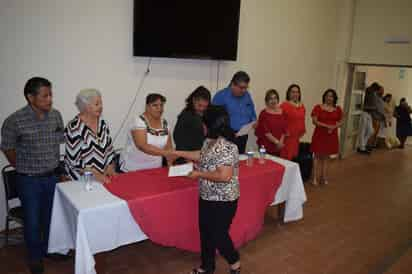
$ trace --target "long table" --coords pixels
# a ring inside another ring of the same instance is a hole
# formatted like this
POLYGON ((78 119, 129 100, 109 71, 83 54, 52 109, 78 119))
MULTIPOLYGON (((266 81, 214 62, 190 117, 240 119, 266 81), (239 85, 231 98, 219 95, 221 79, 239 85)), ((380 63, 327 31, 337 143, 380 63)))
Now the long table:
MULTIPOLYGON (((95 261, 93 255, 97 253, 112 250, 120 246, 142 241, 148 238, 133 217, 126 201, 113 195, 103 186, 96 183, 92 192, 86 192, 83 185, 77 182, 58 184, 55 194, 49 242, 49 252, 65 253, 71 249, 76 249, 75 262, 75 274, 95 274, 95 261)), ((272 156, 271 160, 285 166, 282 182, 273 200, 272 206, 285 202, 285 210, 284 221, 289 222, 303 218, 303 203, 307 200, 300 174, 298 164, 272 156)))

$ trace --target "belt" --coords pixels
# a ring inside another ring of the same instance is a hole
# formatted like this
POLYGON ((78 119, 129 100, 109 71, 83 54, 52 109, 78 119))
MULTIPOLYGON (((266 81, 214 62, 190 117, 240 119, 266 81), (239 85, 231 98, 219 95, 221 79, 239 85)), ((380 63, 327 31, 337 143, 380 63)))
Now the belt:
POLYGON ((33 174, 29 173, 25 173, 17 172, 17 174, 22 176, 37 177, 51 177, 56 175, 56 174, 55 170, 51 170, 53 171, 49 171, 41 173, 33 174))

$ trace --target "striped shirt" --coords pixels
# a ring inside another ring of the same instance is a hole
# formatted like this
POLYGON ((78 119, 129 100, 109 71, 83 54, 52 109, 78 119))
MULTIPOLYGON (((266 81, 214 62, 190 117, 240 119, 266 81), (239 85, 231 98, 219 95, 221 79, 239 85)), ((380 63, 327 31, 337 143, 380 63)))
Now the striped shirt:
POLYGON ((65 162, 66 170, 72 179, 77 180, 79 179, 83 169, 88 168, 93 168, 102 173, 104 173, 106 167, 111 164, 114 156, 114 151, 109 129, 106 123, 103 119, 99 119, 97 134, 93 131, 77 116, 69 122, 65 130, 64 134, 66 142, 65 147, 66 154, 65 157, 65 162))
POLYGON ((3 151, 12 150, 16 150, 16 172, 35 175, 50 172, 59 166, 59 157, 60 150, 59 145, 64 142, 63 133, 64 127, 62 117, 59 111, 53 109, 45 115, 43 119, 39 118, 29 104, 21 109, 12 114, 4 121, 1 132, 1 148, 3 151))

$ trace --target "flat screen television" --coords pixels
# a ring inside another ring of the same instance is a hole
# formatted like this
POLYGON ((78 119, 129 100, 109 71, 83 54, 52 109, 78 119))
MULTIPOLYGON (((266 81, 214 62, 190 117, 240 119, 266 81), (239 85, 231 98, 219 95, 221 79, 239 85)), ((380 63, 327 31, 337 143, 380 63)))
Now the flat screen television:
POLYGON ((237 56, 239 23, 240 4, 240 0, 134 0, 133 56, 159 57, 226 60, 236 60, 237 56))

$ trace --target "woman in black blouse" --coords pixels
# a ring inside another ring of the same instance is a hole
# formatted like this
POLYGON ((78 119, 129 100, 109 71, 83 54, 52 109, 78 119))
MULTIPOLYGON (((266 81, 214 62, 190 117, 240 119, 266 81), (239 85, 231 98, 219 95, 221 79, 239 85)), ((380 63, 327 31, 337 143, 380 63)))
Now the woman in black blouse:
MULTIPOLYGON (((186 107, 179 115, 173 134, 174 141, 176 146, 176 150, 193 151, 200 150, 205 139, 206 133, 206 128, 203 121, 203 115, 210 103, 211 97, 210 91, 203 86, 199 86, 192 92, 186 100, 186 107)), ((185 161, 182 159, 178 159, 178 164, 185 161)))

